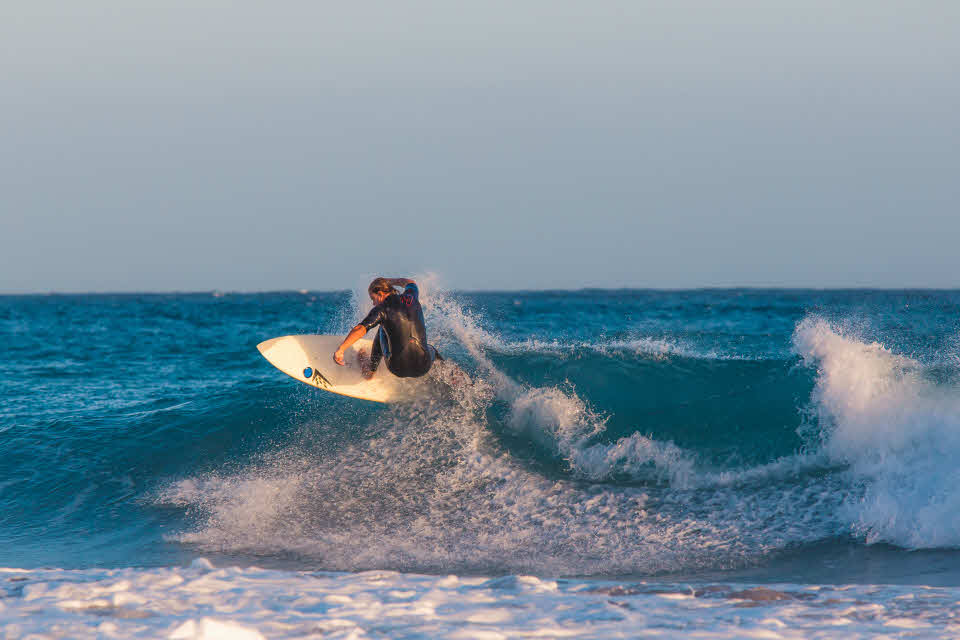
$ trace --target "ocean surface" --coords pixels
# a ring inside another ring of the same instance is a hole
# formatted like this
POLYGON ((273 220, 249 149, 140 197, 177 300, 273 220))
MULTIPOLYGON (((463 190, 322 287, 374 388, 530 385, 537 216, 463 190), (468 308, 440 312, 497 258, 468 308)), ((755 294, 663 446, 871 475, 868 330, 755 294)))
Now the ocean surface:
POLYGON ((348 638, 655 637, 960 637, 960 291, 602 290, 488 293, 445 292, 426 280, 421 284, 430 340, 470 381, 453 388, 435 374, 428 393, 406 404, 380 405, 321 392, 286 377, 259 356, 257 342, 289 333, 346 333, 370 305, 358 292, 320 292, 0 296, 0 574, 0 637, 348 638))

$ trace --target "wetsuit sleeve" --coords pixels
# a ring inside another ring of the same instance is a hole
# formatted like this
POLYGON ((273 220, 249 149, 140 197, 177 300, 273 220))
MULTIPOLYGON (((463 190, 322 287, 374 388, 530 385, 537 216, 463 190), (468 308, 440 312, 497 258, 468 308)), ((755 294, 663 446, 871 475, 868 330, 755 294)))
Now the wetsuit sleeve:
POLYGON ((379 324, 380 324, 383 318, 384 310, 383 305, 376 305, 359 324, 364 326, 368 331, 379 324))

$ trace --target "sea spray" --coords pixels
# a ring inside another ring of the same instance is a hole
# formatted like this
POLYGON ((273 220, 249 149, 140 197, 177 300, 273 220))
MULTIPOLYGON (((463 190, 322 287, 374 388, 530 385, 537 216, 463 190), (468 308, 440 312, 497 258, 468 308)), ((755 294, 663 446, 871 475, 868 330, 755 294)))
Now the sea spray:
POLYGON ((798 353, 819 372, 811 399, 822 441, 822 450, 834 463, 848 465, 851 482, 864 486, 864 494, 844 506, 853 527, 870 542, 887 542, 910 548, 960 547, 960 470, 956 463, 960 450, 960 389, 952 384, 939 384, 925 374, 927 367, 916 360, 898 355, 877 341, 866 342, 816 316, 800 322, 793 337, 798 353))

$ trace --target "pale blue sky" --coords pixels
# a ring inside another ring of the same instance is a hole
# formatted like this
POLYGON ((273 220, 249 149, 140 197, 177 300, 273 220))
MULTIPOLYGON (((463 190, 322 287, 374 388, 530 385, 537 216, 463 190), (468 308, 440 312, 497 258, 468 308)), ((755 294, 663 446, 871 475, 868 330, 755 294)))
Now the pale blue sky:
POLYGON ((781 286, 960 286, 960 3, 951 1, 615 2, 149 2, 32 0, 3 6, 0 37, 0 292, 50 291, 335 289, 355 287, 371 274, 402 275, 432 271, 449 287, 463 289, 616 287, 781 286))

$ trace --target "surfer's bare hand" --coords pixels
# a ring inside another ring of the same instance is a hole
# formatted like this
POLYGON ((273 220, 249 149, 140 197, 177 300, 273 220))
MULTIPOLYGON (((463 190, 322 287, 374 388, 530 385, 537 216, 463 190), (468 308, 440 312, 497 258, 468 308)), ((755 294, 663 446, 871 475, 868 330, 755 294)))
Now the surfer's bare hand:
POLYGON ((345 366, 346 364, 344 360, 344 354, 343 350, 338 350, 334 353, 333 358, 336 363, 341 366, 345 366))

